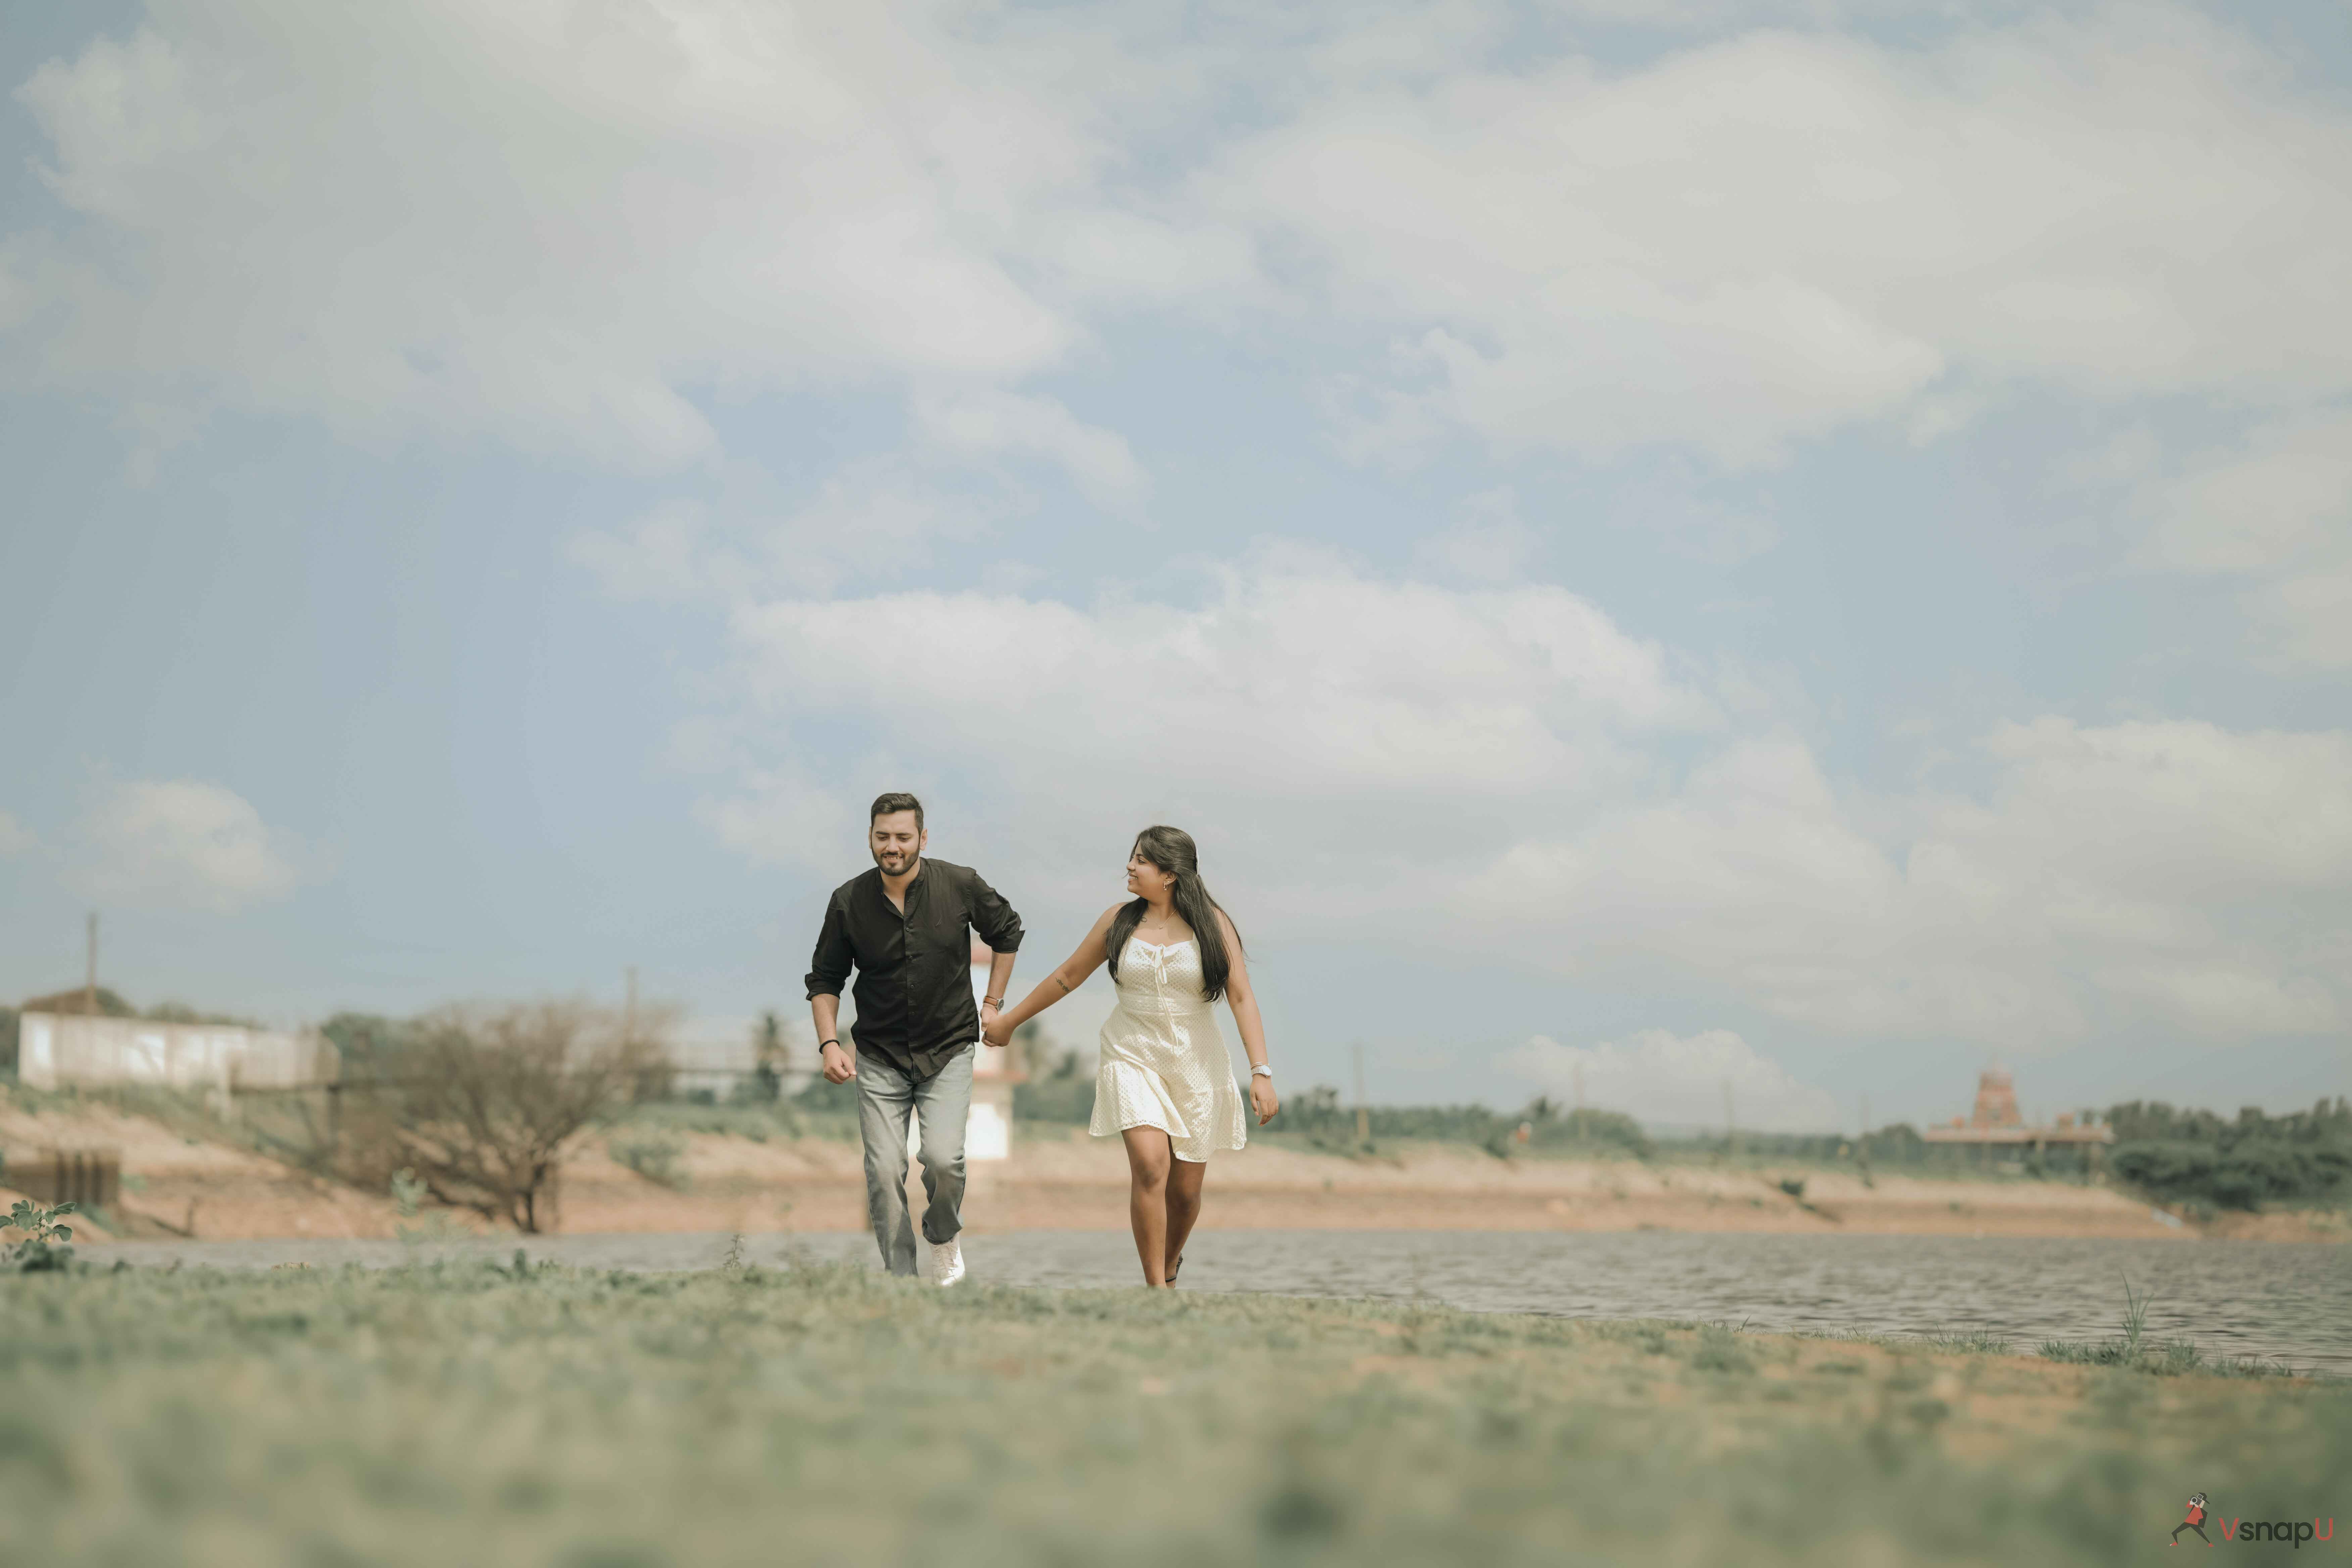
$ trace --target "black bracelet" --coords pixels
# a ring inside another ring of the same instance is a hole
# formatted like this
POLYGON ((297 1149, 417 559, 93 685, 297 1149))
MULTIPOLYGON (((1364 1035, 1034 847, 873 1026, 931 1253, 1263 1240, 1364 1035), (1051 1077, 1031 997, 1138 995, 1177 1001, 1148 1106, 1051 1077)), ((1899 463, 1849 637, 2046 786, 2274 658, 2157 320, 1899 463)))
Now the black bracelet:
POLYGON ((839 1046, 840 1042, 837 1038, 820 1041, 820 1050, 826 1046, 839 1046))

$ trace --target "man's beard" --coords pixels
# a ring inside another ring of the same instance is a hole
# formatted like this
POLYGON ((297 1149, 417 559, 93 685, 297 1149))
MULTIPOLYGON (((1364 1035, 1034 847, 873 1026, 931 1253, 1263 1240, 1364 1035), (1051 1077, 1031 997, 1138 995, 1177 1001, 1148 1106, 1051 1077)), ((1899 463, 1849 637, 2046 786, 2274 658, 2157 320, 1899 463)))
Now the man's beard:
POLYGON ((875 851, 873 857, 877 866, 887 874, 896 875, 910 867, 919 851, 913 850, 904 851, 875 851), (894 858, 898 863, 894 866, 888 862, 894 858))

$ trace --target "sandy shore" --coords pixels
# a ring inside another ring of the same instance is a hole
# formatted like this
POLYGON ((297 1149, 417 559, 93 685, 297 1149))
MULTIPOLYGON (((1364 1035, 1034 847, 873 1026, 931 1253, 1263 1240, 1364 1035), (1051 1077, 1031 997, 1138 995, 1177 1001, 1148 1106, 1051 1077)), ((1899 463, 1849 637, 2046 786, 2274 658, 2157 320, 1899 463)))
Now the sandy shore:
MULTIPOLYGON (((1352 1159, 1259 1144, 1217 1161, 1208 1180, 1206 1223, 1229 1227, 1848 1233, 2106 1237, 2216 1236, 2298 1241, 2347 1240, 2343 1215, 2294 1214, 2226 1215, 2210 1224, 2179 1223, 2116 1191, 2052 1183, 1879 1177, 1869 1186, 1849 1173, 1529 1159, 1501 1161, 1472 1149, 1433 1144, 1391 1156, 1352 1159), (1801 1197, 1781 1189, 1782 1177, 1804 1182, 1801 1197)), ((404 1219, 391 1201, 305 1174, 247 1151, 186 1136, 152 1121, 91 1107, 35 1115, 0 1098, 0 1152, 60 1145, 120 1149, 124 1189, 111 1228, 123 1238, 392 1237, 405 1225, 482 1226, 445 1214, 404 1219)), ((696 1133, 677 1161, 681 1187, 660 1186, 610 1159, 602 1135, 581 1140, 564 1164, 559 1227, 567 1233, 856 1231, 866 1224, 860 1152, 853 1143, 817 1139, 765 1141, 696 1133)), ((976 1165, 964 1214, 974 1230, 1125 1228, 1127 1172, 1117 1142, 1053 1129, 1028 1131, 1007 1161, 976 1165)), ((94 1226, 81 1238, 107 1239, 94 1226)))

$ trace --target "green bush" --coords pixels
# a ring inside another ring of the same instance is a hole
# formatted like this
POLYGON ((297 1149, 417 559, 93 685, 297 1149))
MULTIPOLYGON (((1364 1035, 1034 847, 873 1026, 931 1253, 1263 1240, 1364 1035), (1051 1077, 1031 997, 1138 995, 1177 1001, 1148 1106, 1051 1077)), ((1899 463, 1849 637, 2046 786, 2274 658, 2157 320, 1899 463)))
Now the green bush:
POLYGON ((2254 1107, 2243 1108, 2233 1121, 2210 1111, 2178 1109, 2163 1102, 2128 1102, 2110 1107, 2105 1119, 2117 1139, 2110 1160, 2116 1175, 2161 1201, 2241 1210, 2258 1209, 2267 1204, 2322 1204, 2340 1197, 2352 1184, 2352 1100, 2320 1100, 2311 1110, 2273 1117, 2254 1107))
MULTIPOLYGON (((1368 1110, 1369 1131, 1375 1145, 1396 1141, 1445 1142, 1476 1145, 1503 1157, 1519 1152, 1565 1153, 1612 1151, 1647 1158, 1654 1150, 1634 1119, 1614 1111, 1566 1110, 1541 1096, 1516 1111, 1499 1112, 1479 1104, 1426 1107, 1374 1105, 1368 1110), (1528 1131, 1523 1143, 1517 1134, 1522 1126, 1528 1131)), ((1275 1128, 1306 1135, 1312 1142, 1327 1147, 1353 1148, 1356 1141, 1356 1110, 1342 1103, 1338 1089, 1318 1084, 1287 1096, 1275 1128)))
POLYGON ((2352 1146, 2249 1142, 2231 1147, 2177 1139, 2119 1144, 2113 1152, 2112 1166, 2118 1176, 2157 1197, 2170 1201, 2205 1201, 2223 1209, 2255 1210, 2266 1204, 2326 1201, 2341 1193, 2352 1173, 2352 1146))

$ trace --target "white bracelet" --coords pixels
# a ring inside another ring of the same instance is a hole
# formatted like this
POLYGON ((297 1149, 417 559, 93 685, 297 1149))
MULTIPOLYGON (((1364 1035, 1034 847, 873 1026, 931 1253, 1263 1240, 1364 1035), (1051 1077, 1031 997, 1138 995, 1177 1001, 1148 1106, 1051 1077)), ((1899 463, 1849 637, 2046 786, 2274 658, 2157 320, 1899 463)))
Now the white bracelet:
POLYGON ((1251 1069, 1251 1077, 1265 1077, 1270 1079, 1273 1075, 1270 1064, 1254 1064, 1251 1069))

